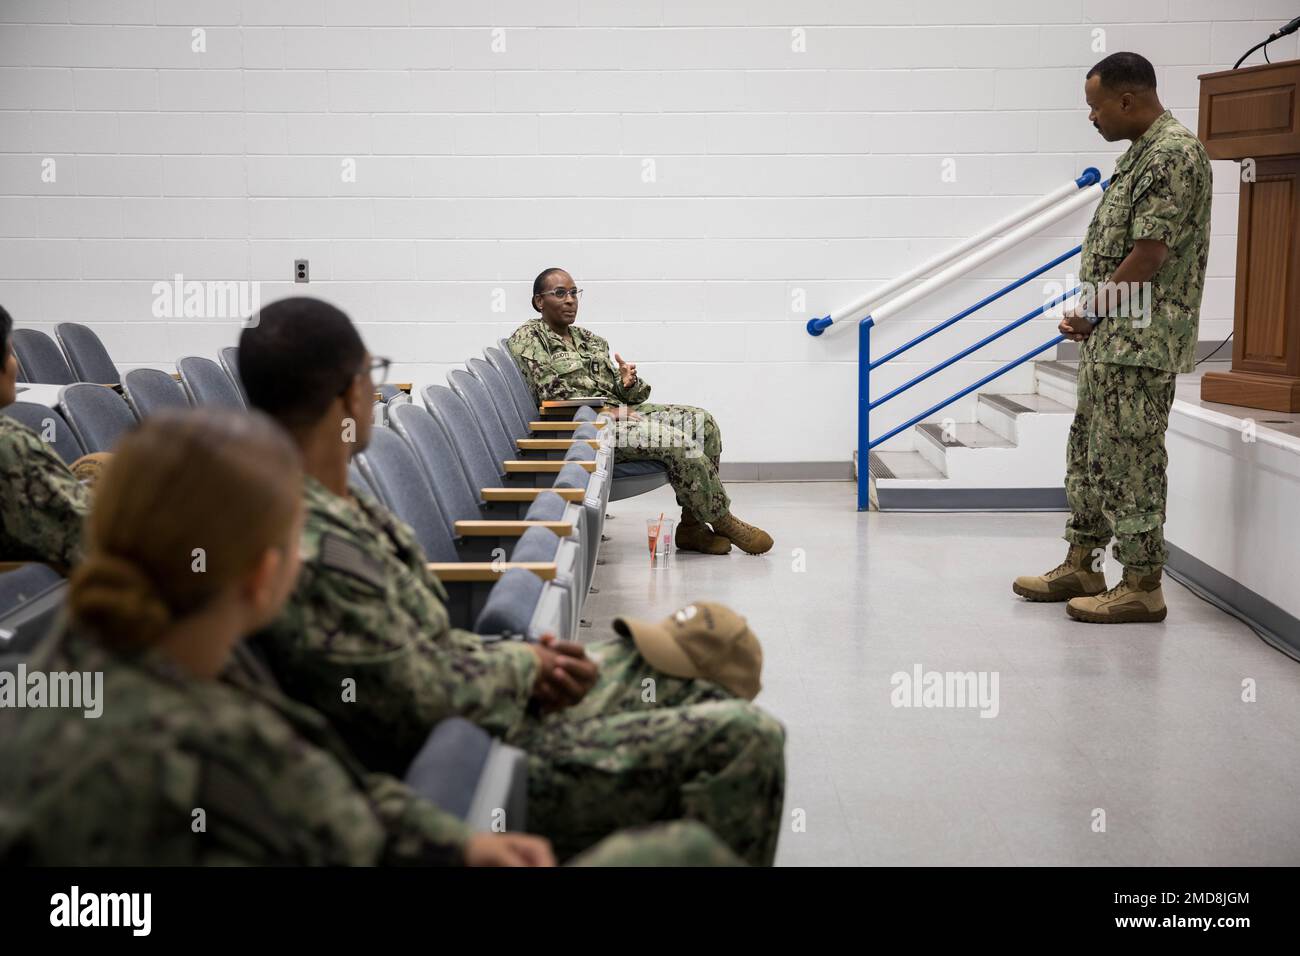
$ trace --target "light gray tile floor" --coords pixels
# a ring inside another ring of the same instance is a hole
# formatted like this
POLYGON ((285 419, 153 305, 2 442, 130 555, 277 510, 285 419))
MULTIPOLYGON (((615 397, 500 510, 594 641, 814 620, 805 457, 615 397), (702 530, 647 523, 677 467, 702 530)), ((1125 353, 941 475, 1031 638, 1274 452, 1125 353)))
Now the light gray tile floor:
POLYGON ((1169 618, 1162 624, 1101 627, 1067 620, 1062 605, 1030 605, 1011 594, 1011 578, 1052 568, 1063 557, 1062 514, 858 514, 847 483, 731 483, 735 513, 771 531, 777 546, 766 556, 677 554, 665 567, 650 567, 644 519, 680 515, 669 489, 614 504, 587 614, 596 624, 583 637, 604 637, 617 613, 660 618, 695 598, 724 601, 747 616, 765 651, 764 689, 757 701, 787 726, 787 793, 779 865, 948 864, 1144 865, 1300 864, 1300 665, 1262 643, 1248 628, 1165 578, 1169 618), (918 666, 925 671, 998 673, 998 715, 982 719, 977 709, 894 707, 891 676, 918 666), (1243 680, 1254 680, 1257 702, 1242 702, 1243 680))

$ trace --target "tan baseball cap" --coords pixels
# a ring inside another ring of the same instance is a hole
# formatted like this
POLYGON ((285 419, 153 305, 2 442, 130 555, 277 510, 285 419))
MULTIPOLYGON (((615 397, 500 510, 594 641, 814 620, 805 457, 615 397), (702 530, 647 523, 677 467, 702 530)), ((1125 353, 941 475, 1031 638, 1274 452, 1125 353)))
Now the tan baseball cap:
POLYGON ((724 605, 713 602, 695 602, 656 622, 621 617, 614 620, 613 627, 623 637, 632 639, 641 653, 650 664, 670 675, 687 678, 703 678, 714 682, 742 698, 752 700, 761 688, 762 650, 757 638, 747 625, 746 619, 724 605))

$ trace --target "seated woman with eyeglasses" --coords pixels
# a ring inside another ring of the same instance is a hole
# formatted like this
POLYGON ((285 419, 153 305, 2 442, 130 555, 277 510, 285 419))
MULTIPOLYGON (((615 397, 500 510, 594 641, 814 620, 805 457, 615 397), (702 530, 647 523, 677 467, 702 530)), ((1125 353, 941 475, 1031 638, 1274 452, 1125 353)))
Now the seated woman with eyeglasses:
MULTIPOLYGON (((0 862, 9 865, 183 865, 214 864, 531 866, 555 863, 548 841, 525 834, 475 832, 392 777, 364 770, 320 713, 284 697, 242 641, 277 615, 296 582, 302 517, 300 456, 286 433, 263 416, 210 408, 153 415, 123 439, 103 479, 89 520, 87 554, 69 582, 67 620, 26 660, 26 671, 78 692, 30 709, 0 708, 0 862)), ((705 827, 679 822, 642 833, 619 833, 574 862, 596 865, 735 863, 734 858, 705 827)))
POLYGON ((539 274, 533 284, 532 307, 541 315, 518 328, 507 342, 537 402, 595 396, 622 407, 615 427, 615 462, 651 460, 663 463, 683 514, 676 538, 678 549, 713 554, 728 554, 733 543, 752 555, 771 550, 773 539, 764 531, 735 517, 730 511, 730 501, 720 477, 721 436, 712 414, 696 406, 649 404, 650 385, 638 377, 636 366, 615 353, 611 363, 608 341, 575 323, 582 291, 567 271, 552 267, 539 274))

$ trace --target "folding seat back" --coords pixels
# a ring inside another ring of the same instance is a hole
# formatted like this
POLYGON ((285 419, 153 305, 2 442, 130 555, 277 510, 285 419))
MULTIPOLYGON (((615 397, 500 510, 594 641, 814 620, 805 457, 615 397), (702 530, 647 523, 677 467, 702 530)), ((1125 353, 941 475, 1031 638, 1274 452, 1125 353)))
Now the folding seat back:
POLYGON ((390 407, 390 426, 409 446, 419 462, 449 522, 448 533, 455 533, 451 523, 459 519, 472 519, 482 517, 478 495, 472 488, 454 446, 441 426, 426 409, 409 403, 390 407))
POLYGON ((65 463, 70 465, 86 453, 78 437, 66 420, 58 411, 42 404, 18 401, 12 404, 0 412, 13 418, 33 431, 54 450, 65 463))
POLYGON ((572 639, 576 631, 576 618, 564 589, 553 586, 553 582, 543 582, 529 572, 518 568, 507 570, 493 588, 484 607, 475 621, 474 631, 486 640, 523 638, 535 641, 548 632, 562 639, 572 639))
POLYGON ((79 381, 55 341, 39 330, 27 328, 14 329, 11 338, 12 346, 25 379, 28 383, 59 384, 69 384, 79 381))
POLYGON ((414 453, 400 436, 385 426, 372 429, 370 444, 356 459, 361 473, 382 503, 413 529, 417 540, 429 561, 459 561, 450 533, 451 523, 442 511, 414 453))
POLYGON ((66 600, 67 584, 63 577, 45 564, 31 563, 0 575, 0 670, 8 662, 14 662, 26 656, 31 650, 51 629, 66 600))
POLYGON ((209 405, 243 410, 245 405, 242 395, 225 371, 213 360, 196 356, 189 356, 181 359, 177 364, 183 384, 191 403, 196 406, 209 405))
POLYGON ((527 423, 539 419, 539 408, 520 370, 504 346, 500 348, 490 347, 484 351, 488 361, 499 372, 506 383, 512 400, 521 418, 527 423))
POLYGON ((460 396, 470 410, 473 418, 494 457, 500 461, 518 459, 518 452, 514 442, 507 434, 483 383, 467 371, 457 369, 449 372, 448 379, 453 391, 460 396))
POLYGON ((189 402, 182 385, 169 374, 158 369, 140 368, 129 371, 122 380, 126 398, 137 418, 142 420, 149 415, 168 409, 189 409, 189 402))
POLYGON ((120 374, 97 334, 87 326, 76 323, 61 323, 55 327, 55 334, 72 369, 77 381, 117 386, 121 383, 120 374))
POLYGON ((404 781, 417 793, 444 811, 466 822, 475 830, 489 831, 502 810, 514 829, 522 831, 526 826, 527 788, 527 756, 523 751, 494 739, 484 730, 464 718, 444 718, 436 725, 405 774, 404 781))
POLYGON ((508 387, 499 372, 485 360, 471 357, 466 363, 468 371, 483 384, 507 436, 513 440, 528 437, 529 433, 528 421, 521 418, 510 396, 508 387))
POLYGON ((136 419, 124 399, 112 389, 96 384, 79 383, 66 386, 60 391, 59 403, 66 413, 68 422, 82 447, 86 453, 111 452, 121 436, 135 425, 136 419))
POLYGON ((239 373, 238 358, 239 346, 228 346, 221 349, 219 353, 219 360, 222 367, 239 392, 246 406, 247 404, 247 394, 239 373))
POLYGON ((424 388, 421 394, 427 408, 456 448, 457 454, 475 488, 500 486, 503 474, 501 460, 495 460, 468 406, 461 397, 445 386, 431 385, 424 388))

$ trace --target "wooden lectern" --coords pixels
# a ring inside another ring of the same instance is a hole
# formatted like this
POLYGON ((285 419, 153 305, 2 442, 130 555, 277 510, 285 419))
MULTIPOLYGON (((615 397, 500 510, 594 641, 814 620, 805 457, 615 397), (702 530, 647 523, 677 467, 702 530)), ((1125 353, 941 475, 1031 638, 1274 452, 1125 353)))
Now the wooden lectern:
POLYGON ((1238 231, 1232 363, 1230 372, 1208 372, 1202 377, 1201 400, 1286 412, 1300 411, 1300 106, 1300 60, 1201 75, 1198 136, 1212 159, 1233 159, 1243 162, 1238 231))

